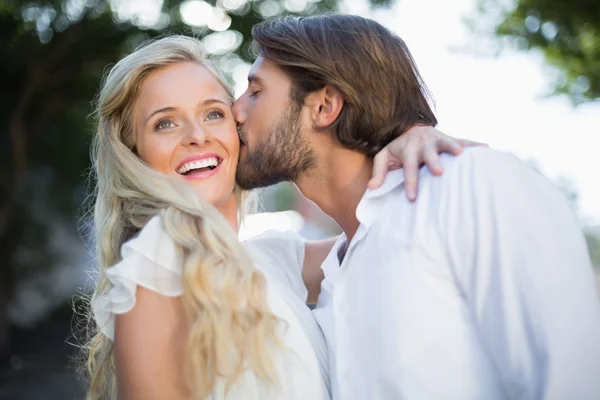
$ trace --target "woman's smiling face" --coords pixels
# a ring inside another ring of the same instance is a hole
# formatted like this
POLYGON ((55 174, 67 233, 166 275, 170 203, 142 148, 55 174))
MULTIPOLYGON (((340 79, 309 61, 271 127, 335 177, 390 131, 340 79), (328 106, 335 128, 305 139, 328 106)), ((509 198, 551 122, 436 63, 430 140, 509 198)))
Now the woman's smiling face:
POLYGON ((235 175, 239 152, 239 139, 234 118, 231 111, 231 100, 226 90, 216 77, 205 67, 195 62, 182 62, 152 71, 143 81, 134 108, 135 149, 138 155, 152 168, 162 173, 182 179, 192 186, 201 197, 219 208, 234 202, 235 175))

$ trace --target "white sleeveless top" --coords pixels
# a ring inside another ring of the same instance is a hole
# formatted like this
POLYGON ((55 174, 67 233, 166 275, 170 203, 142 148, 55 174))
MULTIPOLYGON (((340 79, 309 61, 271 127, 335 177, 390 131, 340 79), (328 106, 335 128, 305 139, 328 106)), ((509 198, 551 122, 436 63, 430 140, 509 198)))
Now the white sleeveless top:
MULTIPOLYGON (((210 400, 232 399, 257 400, 322 400, 331 399, 326 345, 321 331, 305 303, 308 294, 301 275, 304 258, 304 243, 298 235, 290 232, 275 232, 271 231, 248 240, 244 243, 256 266, 265 276, 269 309, 287 326, 281 332, 287 350, 275 358, 278 368, 278 381, 276 386, 263 382, 251 371, 246 371, 229 391, 226 397, 223 382, 218 382, 210 400)), ((180 296, 183 291, 181 279, 181 262, 170 236, 164 231, 160 217, 153 217, 135 238, 125 243, 121 250, 122 260, 114 266, 106 269, 106 274, 112 285, 111 290, 103 296, 97 298, 92 305, 94 315, 99 328, 109 339, 113 340, 115 315, 128 312, 135 306, 137 285, 169 297, 180 296)))

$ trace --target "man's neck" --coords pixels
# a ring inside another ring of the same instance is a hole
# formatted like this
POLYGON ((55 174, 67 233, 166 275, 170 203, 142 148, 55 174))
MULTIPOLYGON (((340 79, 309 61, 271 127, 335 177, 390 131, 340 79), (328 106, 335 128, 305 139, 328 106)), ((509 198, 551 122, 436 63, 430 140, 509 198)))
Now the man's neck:
POLYGON ((356 151, 352 151, 338 146, 332 146, 327 149, 326 153, 318 154, 318 160, 317 167, 306 172, 296 180, 296 184, 304 196, 315 203, 327 214, 334 219, 345 233, 349 244, 359 226, 359 222, 356 216, 356 209, 367 188, 367 183, 371 176, 373 163, 372 159, 356 151))

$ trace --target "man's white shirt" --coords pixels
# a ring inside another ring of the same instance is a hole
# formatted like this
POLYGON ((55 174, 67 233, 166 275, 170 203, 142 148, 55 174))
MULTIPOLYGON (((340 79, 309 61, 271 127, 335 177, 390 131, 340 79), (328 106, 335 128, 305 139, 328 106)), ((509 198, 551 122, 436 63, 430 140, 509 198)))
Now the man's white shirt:
POLYGON ((421 399, 467 400, 522 399, 588 400, 600 399, 600 305, 594 276, 581 229, 564 196, 542 176, 508 154, 486 148, 472 148, 457 157, 443 156, 444 176, 434 178, 424 167, 420 173, 418 200, 411 204, 405 197, 402 171, 390 172, 381 188, 365 193, 356 211, 360 225, 340 266, 341 253, 346 243, 345 235, 341 236, 322 266, 325 274, 315 316, 327 339, 334 399, 353 400, 421 399))

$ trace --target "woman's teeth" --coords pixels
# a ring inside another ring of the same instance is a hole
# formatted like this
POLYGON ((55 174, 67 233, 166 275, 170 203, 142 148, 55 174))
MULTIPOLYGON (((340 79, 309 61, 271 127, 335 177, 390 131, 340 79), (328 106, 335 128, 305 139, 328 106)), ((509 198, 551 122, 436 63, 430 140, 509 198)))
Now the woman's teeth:
POLYGON ((215 157, 211 157, 205 159, 197 160, 189 162, 183 165, 176 170, 176 172, 183 175, 193 170, 201 169, 206 168, 212 169, 216 168, 219 164, 219 160, 215 157))

